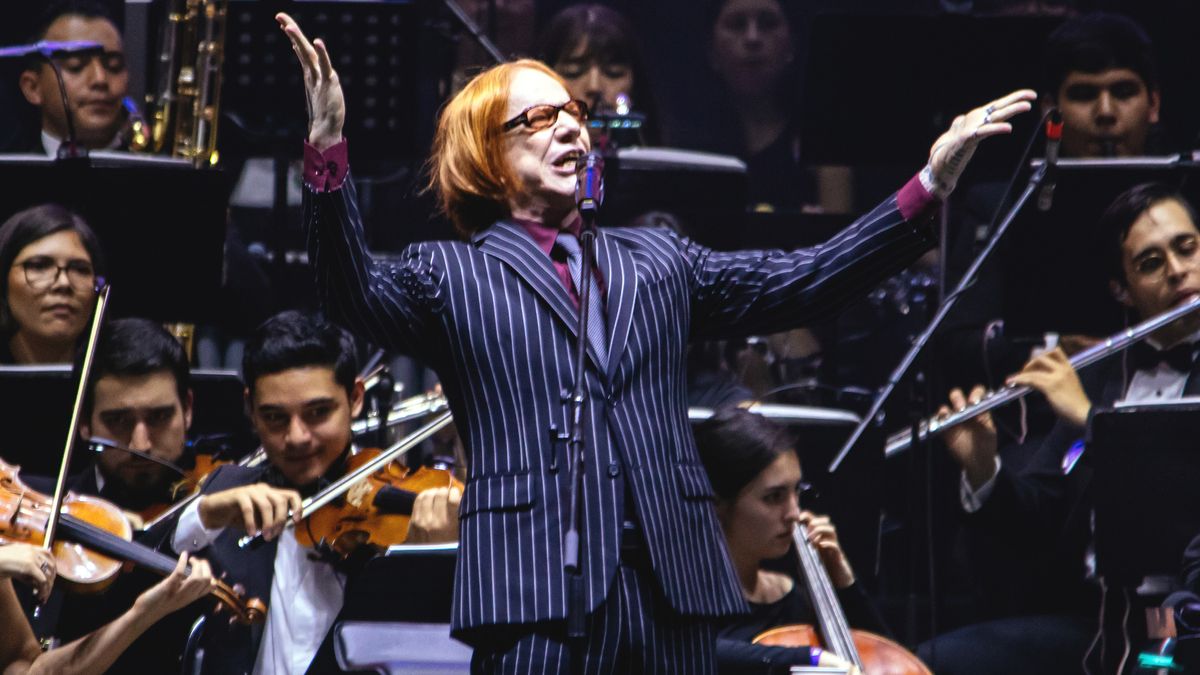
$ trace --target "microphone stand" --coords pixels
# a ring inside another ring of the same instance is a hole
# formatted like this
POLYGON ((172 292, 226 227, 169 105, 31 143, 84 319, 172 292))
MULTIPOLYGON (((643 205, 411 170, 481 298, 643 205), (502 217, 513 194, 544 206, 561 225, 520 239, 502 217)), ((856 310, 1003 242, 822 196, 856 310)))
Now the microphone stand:
POLYGON ((4 47, 0 47, 0 59, 7 58, 27 57, 36 54, 45 59, 52 69, 55 75, 62 103, 66 125, 66 138, 61 141, 56 157, 61 160, 85 159, 88 154, 86 149, 79 144, 61 67, 54 56, 69 54, 79 54, 96 51, 103 51, 103 45, 90 41, 47 41, 43 40, 33 44, 4 47))
POLYGON ((578 337, 574 366, 574 383, 571 398, 571 413, 568 446, 569 472, 569 521, 563 551, 567 588, 567 635, 571 643, 572 660, 575 672, 581 672, 582 647, 579 643, 586 635, 584 581, 580 564, 580 536, 582 484, 585 467, 584 413, 587 403, 587 390, 584 371, 585 365, 589 308, 594 299, 590 297, 595 235, 594 228, 595 208, 579 210, 584 219, 579 238, 582 257, 579 288, 580 301, 578 323, 578 337))
POLYGON ((66 125, 67 136, 60 144, 57 153, 57 160, 79 160, 86 159, 88 155, 87 149, 78 143, 73 117, 60 65, 51 55, 43 53, 55 74, 62 103, 66 125))

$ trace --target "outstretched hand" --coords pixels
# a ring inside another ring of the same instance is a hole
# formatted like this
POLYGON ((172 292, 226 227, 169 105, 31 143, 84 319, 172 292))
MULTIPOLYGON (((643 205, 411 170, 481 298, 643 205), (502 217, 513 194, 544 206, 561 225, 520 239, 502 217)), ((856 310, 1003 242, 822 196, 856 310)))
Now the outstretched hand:
POLYGON ((330 57, 323 40, 318 38, 310 42, 293 18, 282 12, 274 17, 291 42, 303 71, 309 122, 308 142, 321 151, 341 141, 345 115, 345 101, 338 76, 332 65, 330 57))
POLYGON ((980 142, 991 136, 1011 133, 1012 127, 1008 120, 1031 109, 1036 96, 1034 90, 1022 89, 1013 92, 955 118, 949 129, 935 141, 930 151, 929 165, 935 193, 944 198, 953 190, 980 142))

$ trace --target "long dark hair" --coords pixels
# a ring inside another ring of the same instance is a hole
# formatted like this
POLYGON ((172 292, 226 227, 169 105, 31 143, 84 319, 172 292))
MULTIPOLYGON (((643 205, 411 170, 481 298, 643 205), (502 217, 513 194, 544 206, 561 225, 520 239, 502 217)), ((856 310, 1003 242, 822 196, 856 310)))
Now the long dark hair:
POLYGON ((795 451, 795 438, 784 428, 764 417, 735 406, 728 406, 717 409, 711 417, 695 427, 694 434, 700 456, 716 495, 725 500, 734 500, 741 490, 782 454, 795 451))
POLYGON ((11 337, 16 331, 8 301, 8 273, 20 252, 27 246, 41 239, 61 231, 70 230, 76 233, 88 254, 98 279, 106 274, 105 260, 99 238, 83 218, 76 213, 58 204, 41 204, 16 213, 0 226, 0 336, 11 337))

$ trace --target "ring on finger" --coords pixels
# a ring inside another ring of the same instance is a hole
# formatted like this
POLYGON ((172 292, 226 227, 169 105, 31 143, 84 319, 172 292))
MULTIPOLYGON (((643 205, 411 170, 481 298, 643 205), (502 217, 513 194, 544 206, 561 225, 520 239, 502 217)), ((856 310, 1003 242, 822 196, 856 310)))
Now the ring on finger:
POLYGON ((48 562, 41 562, 40 567, 44 574, 50 574, 50 566, 48 562))
POLYGON ((996 111, 996 107, 993 105, 988 105, 985 109, 985 116, 989 117, 996 111))

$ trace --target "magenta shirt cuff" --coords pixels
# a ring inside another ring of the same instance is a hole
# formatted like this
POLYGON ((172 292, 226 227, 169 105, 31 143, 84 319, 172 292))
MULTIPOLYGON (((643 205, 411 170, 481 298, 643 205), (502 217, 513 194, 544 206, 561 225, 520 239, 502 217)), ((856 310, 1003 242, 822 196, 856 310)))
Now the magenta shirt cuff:
POLYGON ((341 141, 321 152, 305 140, 304 147, 304 181, 309 188, 316 192, 330 192, 340 189, 348 172, 348 154, 347 141, 343 137, 341 141))
POLYGON ((899 191, 896 197, 898 209, 906 221, 911 221, 926 214, 928 210, 938 204, 939 200, 922 185, 918 175, 914 175, 899 191))

